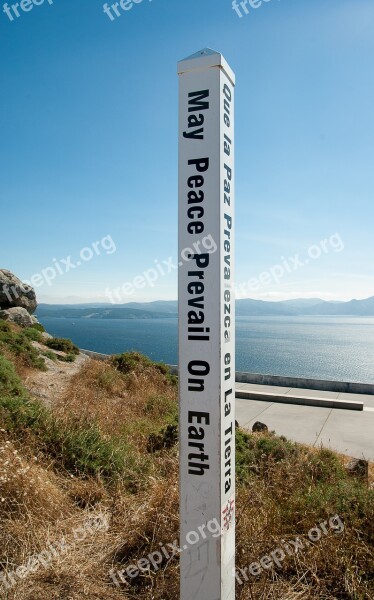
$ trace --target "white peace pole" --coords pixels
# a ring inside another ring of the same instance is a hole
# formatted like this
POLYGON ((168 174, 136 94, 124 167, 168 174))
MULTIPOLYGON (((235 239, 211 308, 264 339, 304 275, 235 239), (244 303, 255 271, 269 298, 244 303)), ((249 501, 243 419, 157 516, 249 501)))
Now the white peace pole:
POLYGON ((222 55, 209 49, 205 49, 178 63, 179 85, 179 346, 180 428, 181 600, 233 600, 235 596, 235 374, 235 304, 233 284, 234 240, 234 74, 222 55))

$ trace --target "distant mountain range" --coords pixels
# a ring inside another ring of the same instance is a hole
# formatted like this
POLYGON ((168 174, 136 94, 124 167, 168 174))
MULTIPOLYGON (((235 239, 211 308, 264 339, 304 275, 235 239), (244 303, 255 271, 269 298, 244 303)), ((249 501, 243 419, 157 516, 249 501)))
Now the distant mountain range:
MULTIPOLYGON (((237 316, 337 316, 374 316, 374 296, 363 300, 353 300, 346 302, 334 302, 317 299, 299 299, 274 302, 249 299, 241 299, 236 301, 236 310, 237 316)), ((87 304, 67 305, 59 305, 39 304, 36 313, 39 318, 48 317, 68 318, 73 320, 82 318, 109 319, 163 319, 177 316, 178 310, 178 301, 157 301, 146 303, 140 303, 134 302, 120 305, 91 303, 87 304)))

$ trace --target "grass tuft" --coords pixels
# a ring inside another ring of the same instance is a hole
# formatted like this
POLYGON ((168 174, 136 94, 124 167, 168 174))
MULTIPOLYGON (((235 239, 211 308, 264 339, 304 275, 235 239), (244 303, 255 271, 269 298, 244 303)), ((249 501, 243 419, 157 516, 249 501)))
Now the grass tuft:
POLYGON ((31 342, 36 338, 32 337, 40 335, 36 330, 30 328, 23 330, 19 327, 0 321, 0 353, 4 355, 5 354, 17 360, 23 367, 34 368, 41 370, 46 370, 45 362, 37 350, 33 347, 31 342), (36 331, 36 334, 32 333, 36 331))

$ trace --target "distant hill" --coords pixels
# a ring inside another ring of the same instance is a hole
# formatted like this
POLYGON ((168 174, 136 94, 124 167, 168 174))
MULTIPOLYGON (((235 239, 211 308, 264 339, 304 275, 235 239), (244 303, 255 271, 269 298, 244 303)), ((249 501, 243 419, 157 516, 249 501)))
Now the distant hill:
POLYGON ((149 311, 168 314, 170 316, 176 316, 178 312, 178 301, 155 301, 148 303, 129 303, 121 306, 123 307, 134 308, 149 311))
POLYGON ((299 314, 299 312, 296 308, 289 306, 283 302, 276 302, 247 299, 241 299, 236 301, 236 312, 237 316, 291 316, 299 314))
MULTIPOLYGON (((330 302, 319 299, 300 299, 275 302, 250 299, 241 299, 236 301, 236 308, 237 316, 305 316, 309 315, 322 316, 374 316, 374 297, 362 300, 352 300, 348 302, 330 302)), ((39 318, 48 317, 56 317, 74 319, 87 318, 106 319, 157 319, 177 317, 178 311, 178 301, 157 301, 148 303, 138 303, 134 302, 121 305, 104 304, 62 305, 39 304, 36 313, 39 318)))
POLYGON ((326 301, 316 298, 304 298, 302 299, 295 299, 282 301, 282 304, 286 305, 290 307, 295 308, 298 310, 303 309, 306 307, 315 306, 320 305, 325 303, 326 301))
POLYGON ((153 310, 144 310, 140 308, 118 307, 113 308, 113 306, 107 307, 92 308, 88 307, 83 308, 79 308, 79 306, 61 305, 56 306, 52 305, 40 305, 37 310, 38 318, 48 317, 65 318, 73 320, 82 319, 155 319, 166 318, 172 316, 176 316, 176 314, 170 314, 166 312, 160 312, 153 310))
POLYGON ((374 316, 374 297, 362 300, 352 300, 348 302, 324 302, 324 303, 306 308, 304 314, 313 315, 351 316, 374 316))

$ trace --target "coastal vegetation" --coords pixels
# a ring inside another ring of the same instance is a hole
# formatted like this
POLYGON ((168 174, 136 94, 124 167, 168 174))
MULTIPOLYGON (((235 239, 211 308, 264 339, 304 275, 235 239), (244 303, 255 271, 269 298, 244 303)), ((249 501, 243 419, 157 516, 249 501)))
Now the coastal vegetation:
MULTIPOLYGON (((141 598, 145 600, 175 600, 179 597, 178 556, 163 561, 159 568, 145 571, 132 578, 113 576, 178 537, 178 415, 176 379, 168 374, 167 368, 137 353, 126 353, 101 362, 87 358, 59 395, 53 395, 58 384, 59 370, 50 353, 75 354, 74 346, 67 341, 46 339, 37 327, 22 329, 16 325, 0 322, 0 575, 0 595, 8 600, 101 599, 141 598), (42 553, 58 539, 70 540, 71 532, 98 515, 105 516, 109 527, 95 531, 32 570, 27 568, 30 558, 42 553), (29 380, 48 369, 51 385, 48 397, 38 398, 29 390, 29 380)), ((374 594, 374 496, 372 467, 368 479, 353 476, 346 469, 347 459, 323 448, 312 448, 292 442, 271 432, 251 433, 238 429, 236 433, 237 461, 237 564, 238 568, 237 599, 242 600, 340 599, 371 600, 374 594), (284 552, 285 558, 254 576, 247 568, 280 548, 291 548, 299 539, 297 552, 284 552), (325 533, 313 541, 309 533, 317 528, 325 533)))

